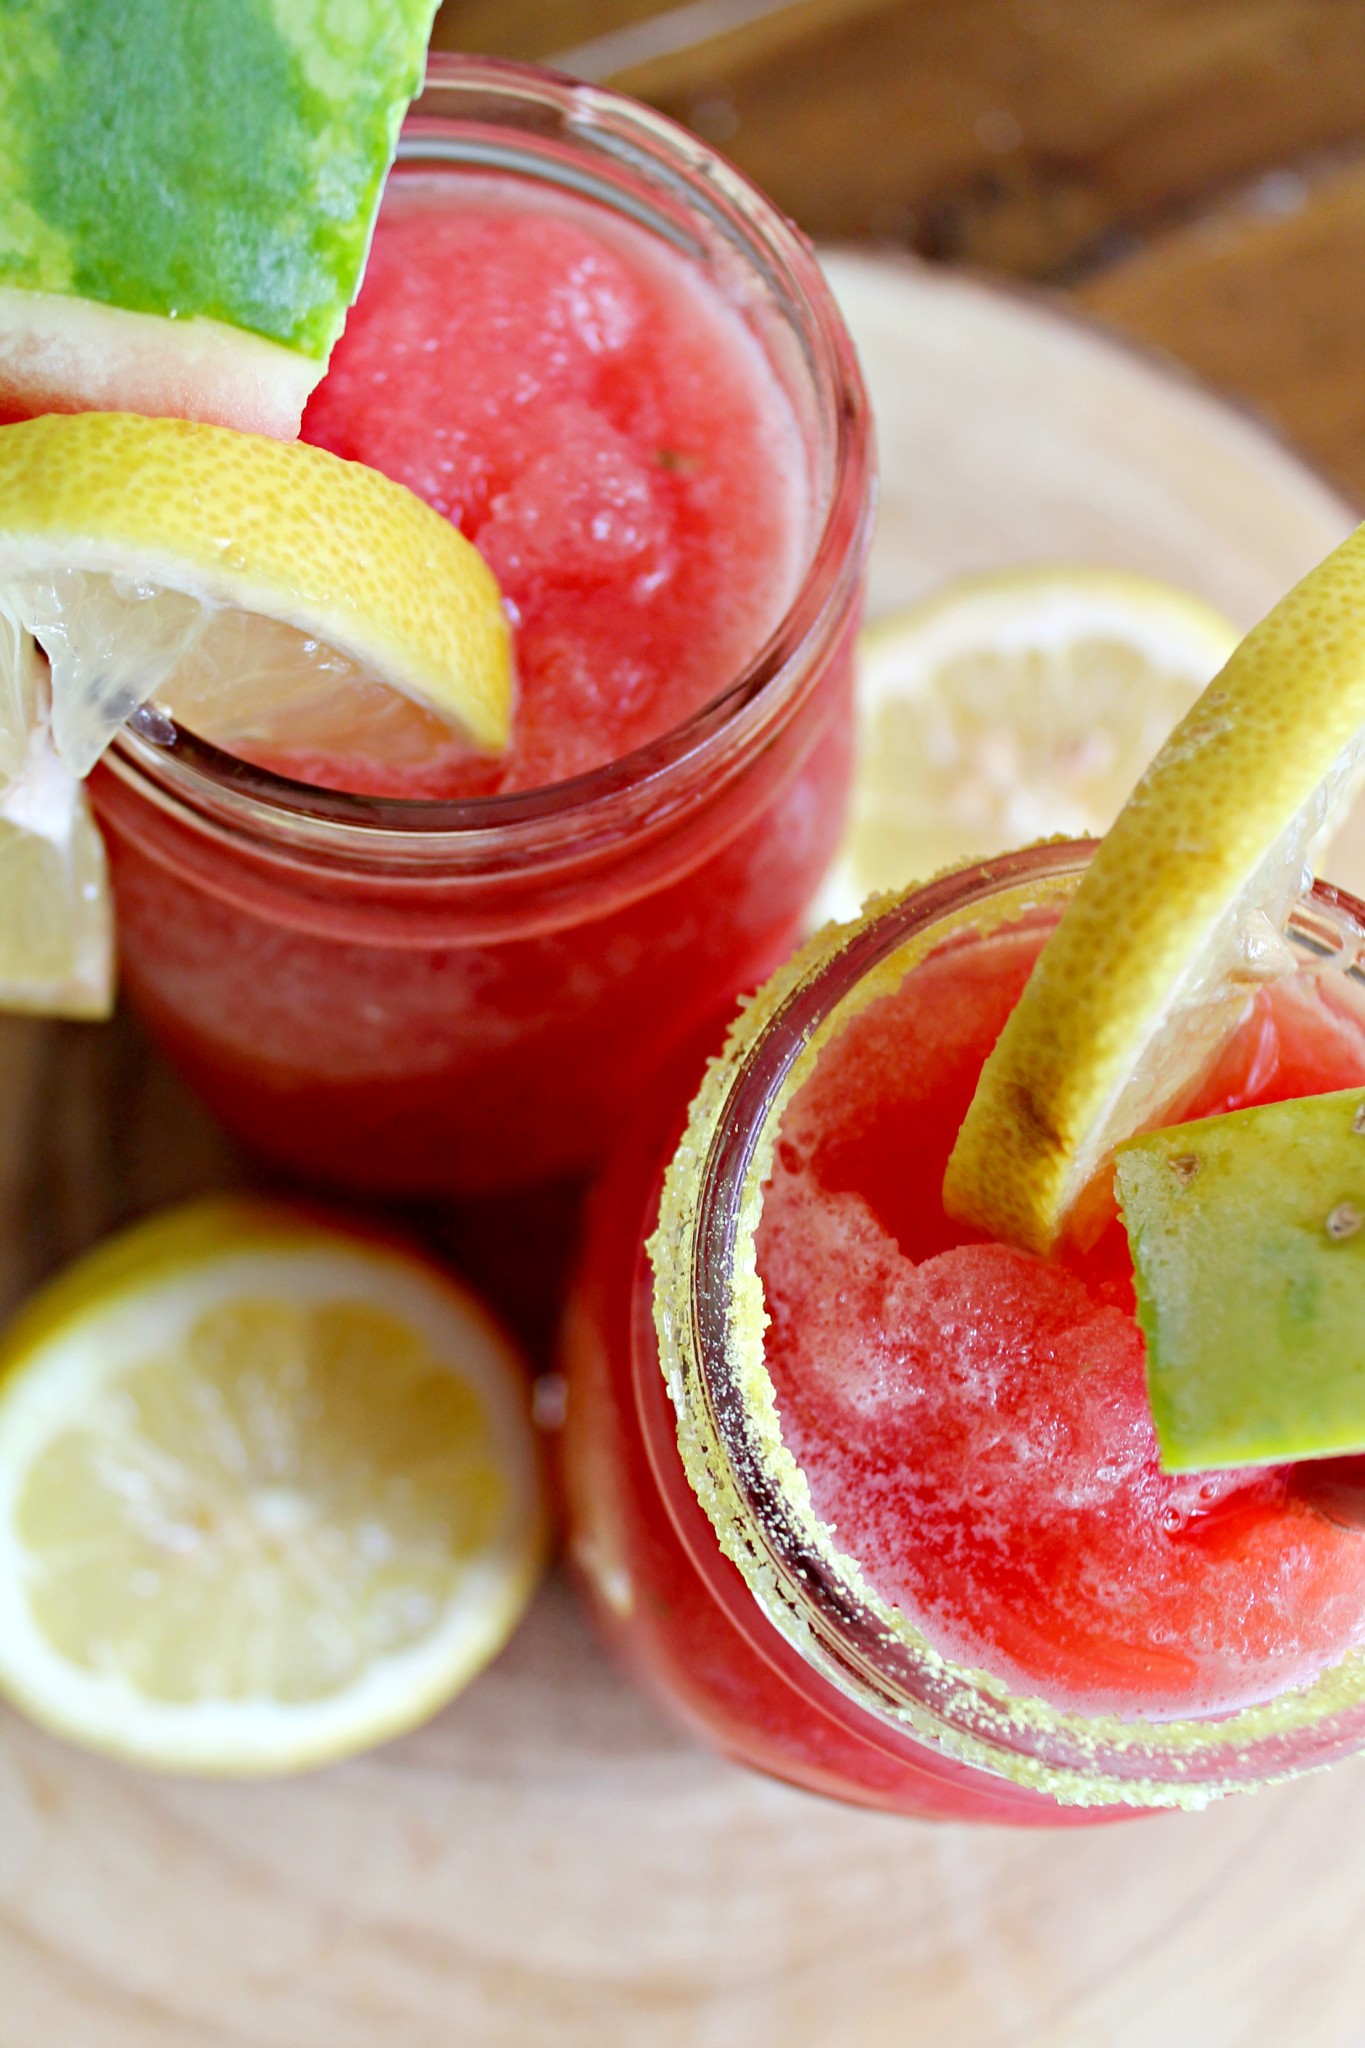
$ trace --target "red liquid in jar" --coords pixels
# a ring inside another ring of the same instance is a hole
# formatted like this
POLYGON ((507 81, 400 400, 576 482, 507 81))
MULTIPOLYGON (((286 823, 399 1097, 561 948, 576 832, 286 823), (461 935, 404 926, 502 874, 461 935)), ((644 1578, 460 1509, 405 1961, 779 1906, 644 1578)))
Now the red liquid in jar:
POLYGON ((440 183, 397 177, 377 226, 363 290, 303 424, 303 439, 387 473, 455 522, 493 568, 514 623, 518 692, 510 750, 495 760, 447 743, 401 774, 354 758, 275 757, 272 765, 302 778, 382 794, 458 797, 527 790, 599 768, 686 721, 756 654, 795 591, 808 542, 806 457, 792 407, 744 320, 681 253, 581 202, 527 195, 508 180, 464 179, 456 206, 440 183))
MULTIPOLYGON (((833 346, 849 463, 831 558, 840 564, 826 608, 697 756, 680 748, 666 769, 624 770, 611 820, 575 812, 511 829, 497 811, 462 836, 435 820, 436 855, 413 860, 395 833, 377 844, 308 839, 266 804, 245 825, 165 801, 137 775, 101 765, 90 785, 112 860, 124 983, 162 1044, 226 1123, 248 1144, 307 1180, 402 1195, 521 1185, 590 1168, 669 1050, 766 975, 789 949, 838 838, 848 782, 865 452, 852 361, 834 323, 833 346)), ((385 199, 363 295, 304 423, 307 437, 383 468, 459 521, 492 563, 514 612, 519 689, 512 750, 497 762, 472 752, 422 713, 391 758, 353 747, 232 743, 231 751, 307 783, 403 798, 493 798, 594 768, 677 727, 732 685, 813 573, 814 526, 824 519, 814 398, 790 363, 780 374, 737 285, 605 208, 510 177, 400 170, 385 199)))
MULTIPOLYGON (((759 1238, 759 1263, 772 1322, 765 1342, 787 1442, 807 1475, 815 1508, 882 1595, 915 1619, 943 1654, 1078 1711, 1170 1715, 1228 1712, 1309 1681, 1365 1636, 1365 1555, 1360 1540, 1287 1496, 1284 1467, 1173 1476, 1159 1470, 1126 1239, 1116 1216, 1091 1250, 1052 1261, 973 1237, 943 1213, 940 1192, 945 1164, 983 1061, 1026 979, 1041 940, 1034 931, 940 953, 855 1019, 830 1046, 786 1114, 759 1238)), ((1266 989, 1183 1118, 1365 1083, 1365 1024, 1306 974, 1266 989)))
MULTIPOLYGON (((1043 934, 1036 929, 946 948, 834 1038, 785 1115, 757 1245, 771 1322, 764 1342, 786 1441, 807 1473, 815 1506, 884 1597, 900 1602, 939 1650, 1060 1706, 1146 1716, 1194 1715, 1281 1695, 1365 1640, 1365 1542, 1289 1497, 1285 1470, 1168 1477, 1158 1471, 1125 1236, 1115 1220, 1088 1254, 1053 1265, 980 1239, 943 1216, 942 1171, 984 1059, 1022 987, 1043 934)), ((636 1672, 684 1720, 741 1761, 845 1800, 921 1816, 1079 1827, 1132 1816, 1132 1807, 1072 1807, 946 1756, 848 1701, 776 1631, 727 1557, 683 1472, 652 1326, 652 1276, 641 1246, 656 1222, 661 1169, 681 1134, 681 1105, 698 1080, 698 1058, 676 1074, 672 1121, 661 1104, 621 1151, 597 1197, 565 1336, 570 1395, 566 1448, 575 1553, 605 1631, 636 1672)), ((1303 974, 1262 993, 1188 1115, 1365 1083, 1365 1018, 1338 977, 1303 974)))

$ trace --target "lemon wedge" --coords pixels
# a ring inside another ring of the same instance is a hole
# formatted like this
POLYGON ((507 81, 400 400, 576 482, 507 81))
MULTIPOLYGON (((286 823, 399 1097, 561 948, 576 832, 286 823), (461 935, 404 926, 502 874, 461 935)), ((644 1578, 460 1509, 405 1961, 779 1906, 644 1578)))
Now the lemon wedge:
POLYGON ((1244 640, 1142 776, 1053 933, 984 1070, 949 1162, 943 1196, 951 1213, 1007 1241, 1044 1253, 1054 1246, 1119 1140, 1155 1126, 1178 1105, 1243 1012, 1255 983, 1285 966, 1284 922, 1307 880, 1310 858, 1349 804, 1365 765, 1365 531, 1361 528, 1295 587, 1244 640))
POLYGON ((858 643, 857 765, 846 837, 820 897, 817 919, 853 917, 869 894, 906 885, 958 862, 981 859, 1050 834, 1083 837, 1107 829, 1148 761, 1236 645, 1236 628, 1199 599, 1146 576, 1114 570, 1058 566, 964 578, 919 605, 869 624, 858 643))
POLYGON ((446 519, 378 472, 313 447, 171 418, 83 413, 47 416, 0 428, 0 607, 38 640, 52 665, 52 730, 58 752, 74 775, 86 774, 121 723, 153 696, 175 711, 181 695, 215 703, 226 719, 236 697, 259 698, 261 669, 272 700, 322 696, 363 721, 365 700, 405 698, 486 749, 506 745, 512 704, 509 632, 495 581, 475 550, 446 519))
POLYGON ((542 1563, 546 1526, 519 1359, 477 1302, 446 1274, 388 1243, 262 1202, 219 1198, 172 1212, 108 1242, 33 1300, 0 1345, 0 1686, 35 1719, 71 1739, 151 1767, 224 1775, 257 1775, 327 1763, 408 1728, 449 1699, 501 1646, 521 1615, 542 1563))
POLYGON ((113 996, 112 922, 102 849, 79 783, 123 723, 151 698, 192 729, 232 750, 308 747, 357 751, 370 761, 423 759, 456 736, 486 750, 506 744, 513 696, 509 633, 496 583, 474 548, 441 515, 377 472, 311 447, 168 418, 91 413, 47 416, 0 428, 0 1006, 76 1016, 107 1015, 113 996))

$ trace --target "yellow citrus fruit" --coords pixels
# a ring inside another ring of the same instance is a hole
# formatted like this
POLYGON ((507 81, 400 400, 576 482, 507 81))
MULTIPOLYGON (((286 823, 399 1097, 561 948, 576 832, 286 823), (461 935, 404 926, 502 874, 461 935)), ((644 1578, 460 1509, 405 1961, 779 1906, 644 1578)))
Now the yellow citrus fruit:
POLYGON ((170 418, 88 413, 47 416, 0 428, 0 1006, 86 1016, 107 1014, 113 995, 112 924, 101 847, 78 783, 128 716, 152 698, 191 728, 229 748, 299 747, 358 751, 369 761, 426 759, 455 734, 484 749, 507 742, 513 693, 509 633, 496 584, 474 548, 440 515, 379 473, 313 448, 170 418))
POLYGON ((266 1203, 224 1197, 173 1211, 106 1243, 33 1300, 0 1344, 0 1686, 37 1720, 71 1739, 155 1768, 225 1775, 265 1774, 330 1762, 410 1727, 450 1698, 497 1652, 521 1615, 542 1564, 546 1522, 519 1358, 473 1296, 435 1266, 385 1241, 266 1203))
POLYGON ((871 893, 900 888, 954 863, 981 859, 1052 833, 1083 837, 1108 828, 1146 763, 1233 650, 1237 631, 1201 600, 1143 575, 1113 570, 1057 566, 965 578, 916 606, 868 625, 858 645, 857 766, 848 828, 819 903, 821 915, 847 919, 871 893))
POLYGON ((252 687, 253 667, 264 662, 275 695, 318 684, 331 698, 350 681, 406 697, 488 749, 506 744, 512 703, 509 632, 494 579, 469 541, 414 494, 367 467, 311 447, 183 420, 126 414, 51 415, 0 428, 0 601, 42 644, 53 667, 53 730, 59 752, 76 775, 86 772, 118 725, 151 696, 171 702, 186 687, 224 699, 252 687))
POLYGON ((0 1008, 82 1018, 106 1016, 111 1006, 113 986, 113 924, 103 848, 82 785, 59 760, 52 745, 47 712, 46 678, 30 637, 0 615, 0 1008))
POLYGON ((1305 882, 1309 859, 1353 795, 1365 757, 1365 527, 1318 566, 1247 636, 1142 776, 1051 937, 986 1066, 948 1165, 944 1194, 950 1212, 1008 1241, 1043 1252, 1053 1248, 1093 1179, 1108 1168, 1114 1144, 1170 1115, 1243 1010, 1256 983, 1282 966, 1286 915, 1305 882))

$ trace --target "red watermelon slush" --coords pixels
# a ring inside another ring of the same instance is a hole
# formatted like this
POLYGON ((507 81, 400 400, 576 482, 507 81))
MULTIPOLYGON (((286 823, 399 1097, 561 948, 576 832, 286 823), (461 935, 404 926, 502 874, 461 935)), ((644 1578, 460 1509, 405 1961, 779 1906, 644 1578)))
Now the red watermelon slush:
MULTIPOLYGON (((1115 1212, 1091 1246, 1050 1260, 978 1238, 943 1213, 942 1174, 986 1057, 1027 978, 1042 939, 1032 930, 942 953, 852 1021, 788 1109, 760 1231, 759 1264, 771 1319, 766 1349, 787 1440, 810 1483, 814 1505, 887 1599, 914 1615, 943 1654, 1082 1712, 1165 1716, 1232 1712, 1310 1680, 1365 1636, 1365 1544, 1287 1494, 1288 1467, 1164 1474, 1148 1405, 1127 1238, 1115 1212)), ((1263 989, 1183 1118, 1365 1084, 1365 1021, 1307 975, 1263 989)))
MULTIPOLYGON (((426 119, 386 193, 362 294, 304 422, 304 437, 404 482, 460 526, 496 571, 514 629, 517 693, 512 747, 499 759, 478 755, 422 714, 398 722, 395 747, 248 744, 183 735, 175 753, 127 738, 93 784, 113 863, 125 983, 165 1046, 235 1132, 306 1178, 418 1194, 530 1182, 590 1166, 662 1053, 768 971, 789 947, 838 834, 849 771, 851 656, 870 495, 866 419, 848 340, 809 252, 748 187, 733 236, 669 235, 540 178, 423 164, 429 137, 463 146, 461 125, 426 119), (780 304, 759 261, 778 266, 780 304)), ((667 157, 679 181, 705 182, 695 143, 651 117, 642 148, 667 157)), ((558 105, 570 87, 495 65, 499 88, 558 105)), ((639 111, 597 95, 619 127, 639 111)))
MULTIPOLYGON (((1048 1260, 984 1239, 943 1212, 943 1171, 984 1062, 1057 914, 1040 911, 988 936, 960 933, 844 1023, 782 1115, 755 1245, 768 1322, 762 1341, 783 1443, 804 1476, 813 1510, 879 1597, 910 1620, 939 1656, 1061 1713, 1151 1725, 1233 1714, 1307 1685, 1365 1640, 1365 1540, 1293 1496, 1287 1467, 1172 1475, 1159 1469, 1126 1238, 1115 1212, 1088 1246, 1048 1260)), ((1057 1805, 1040 1780, 995 1778, 867 1712, 808 1663, 739 1576, 684 1474, 652 1322, 651 1275, 640 1248, 659 1215, 660 1166, 680 1134, 675 1115, 623 1150, 600 1195, 568 1326, 569 1458, 575 1552, 605 1628, 637 1671, 690 1723, 741 1760, 844 1799, 935 1817, 1060 1824, 1120 1816, 1128 1805, 1057 1805)), ((1344 973, 1303 971, 1261 990, 1183 1116, 1365 1084, 1365 1005, 1344 973)), ((713 1145, 742 1143, 778 1068, 738 1068, 713 1145)), ((719 1512, 756 1555, 783 1555, 761 1484, 719 1512)), ((815 1638, 829 1612, 818 1572, 802 1569, 803 1642, 815 1638)), ((766 1034, 797 1046, 819 1012, 766 1034)), ((708 1308, 700 1303, 688 1343, 705 1357, 708 1308)), ((1295 1764, 1311 1712, 1273 1764, 1295 1764)), ((698 1183, 730 1172, 690 1151, 698 1183)), ((666 1289, 669 1316, 688 1314, 666 1289)))
POLYGON ((493 568, 513 622, 518 689, 512 745, 502 758, 483 757, 448 739, 403 769, 358 758, 275 757, 269 764, 313 782, 390 796, 477 797, 536 789, 605 766, 683 723, 756 653, 788 608, 809 552, 807 460, 795 413, 738 310, 701 284, 693 265, 640 230, 565 199, 528 201, 507 180, 464 180, 456 205, 443 180, 396 180, 378 223, 364 285, 326 377, 306 409, 302 438, 399 480, 456 523, 493 568))

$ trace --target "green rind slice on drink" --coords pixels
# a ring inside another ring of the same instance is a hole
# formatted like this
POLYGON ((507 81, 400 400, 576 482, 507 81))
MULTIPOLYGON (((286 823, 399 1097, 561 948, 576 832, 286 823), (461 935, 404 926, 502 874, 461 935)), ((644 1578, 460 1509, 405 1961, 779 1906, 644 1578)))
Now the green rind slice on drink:
POLYGON ((1116 1152, 1117 1187, 1134 1264, 1138 1319, 1146 1339, 1149 1394, 1164 1468, 1179 1471, 1279 1462, 1365 1450, 1365 1088, 1259 1106, 1127 1140, 1116 1152))
POLYGON ((126 0, 92 7, 89 0, 0 0, 0 405, 9 410, 187 410, 202 391, 195 416, 276 432, 295 431, 303 400, 321 374, 361 277, 378 202, 405 106, 418 89, 435 0, 126 0))

